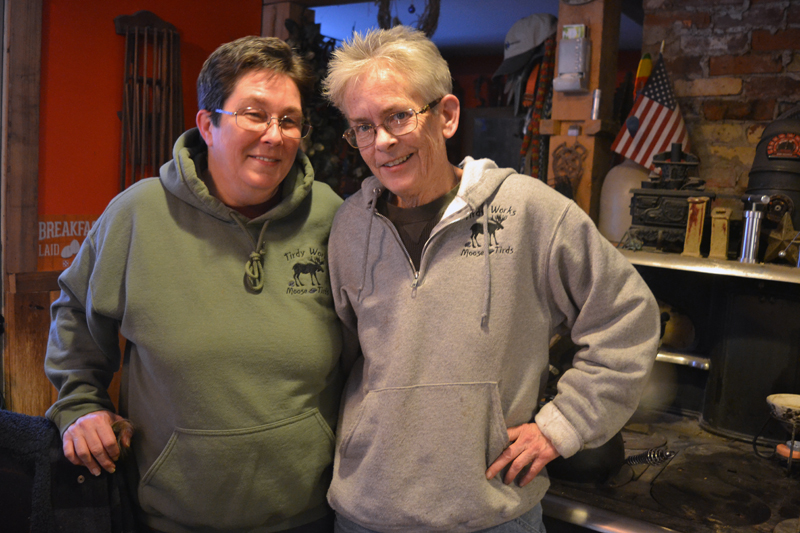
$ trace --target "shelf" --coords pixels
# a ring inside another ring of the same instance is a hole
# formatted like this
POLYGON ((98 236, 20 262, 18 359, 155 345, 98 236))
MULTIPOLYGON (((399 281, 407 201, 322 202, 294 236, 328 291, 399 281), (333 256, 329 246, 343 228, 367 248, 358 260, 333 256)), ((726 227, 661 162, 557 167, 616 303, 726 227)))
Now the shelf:
POLYGON ((12 293, 23 293, 46 292, 61 291, 57 281, 62 271, 58 271, 44 271, 17 273, 13 273, 9 274, 7 279, 8 283, 7 290, 12 293))
POLYGON ((788 265, 768 264, 759 263, 755 264, 741 263, 734 260, 724 260, 689 257, 674 253, 635 251, 620 249, 618 250, 634 265, 704 273, 763 280, 800 284, 800 268, 788 265))

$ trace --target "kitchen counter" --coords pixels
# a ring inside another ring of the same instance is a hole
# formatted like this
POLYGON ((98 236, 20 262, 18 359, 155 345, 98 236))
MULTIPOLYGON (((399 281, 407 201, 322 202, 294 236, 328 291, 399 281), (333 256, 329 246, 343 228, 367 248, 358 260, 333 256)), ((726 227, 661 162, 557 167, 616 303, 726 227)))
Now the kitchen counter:
POLYGON ((800 270, 795 265, 764 263, 743 263, 733 260, 726 260, 697 257, 688 257, 680 254, 651 251, 634 251, 618 249, 633 265, 661 268, 752 279, 783 282, 794 284, 800 284, 800 270))
MULTIPOLYGON (((551 487, 543 502, 545 516, 564 524, 574 524, 562 531, 596 531, 612 533, 772 533, 780 523, 800 517, 800 461, 794 460, 790 475, 785 460, 757 456, 751 443, 716 435, 703 429, 696 416, 682 416, 664 413, 639 411, 622 432, 627 458, 664 445, 676 455, 658 465, 624 465, 619 473, 602 485, 568 482, 551 478, 551 487)), ((760 455, 769 455, 775 446, 775 442, 758 447, 760 455)), ((550 527, 547 533, 558 533, 559 529, 550 527)), ((787 431, 786 440, 791 438, 787 431)))

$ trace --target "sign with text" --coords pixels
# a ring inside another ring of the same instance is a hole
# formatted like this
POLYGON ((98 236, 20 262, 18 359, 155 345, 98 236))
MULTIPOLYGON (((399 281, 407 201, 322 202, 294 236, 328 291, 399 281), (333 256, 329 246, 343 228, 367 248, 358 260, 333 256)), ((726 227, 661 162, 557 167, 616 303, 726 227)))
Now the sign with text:
POLYGON ((84 239, 96 221, 99 216, 89 215, 39 215, 38 261, 37 270, 42 271, 62 270, 70 266, 84 239))

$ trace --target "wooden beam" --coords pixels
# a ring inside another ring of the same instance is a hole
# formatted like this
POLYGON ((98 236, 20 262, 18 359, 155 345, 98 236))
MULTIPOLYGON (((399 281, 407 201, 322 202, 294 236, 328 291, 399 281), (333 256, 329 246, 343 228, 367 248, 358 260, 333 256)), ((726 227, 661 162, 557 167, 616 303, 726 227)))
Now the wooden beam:
POLYGON ((4 18, 4 61, 2 116, 2 150, 3 156, 2 177, 3 219, 2 230, 4 274, 37 271, 38 210, 39 108, 40 103, 42 0, 6 0, 4 18))
POLYGON ((61 291, 57 281, 62 271, 44 271, 42 272, 33 272, 13 274, 9 274, 6 291, 10 293, 21 293, 40 292, 61 291))
POLYGON ((277 37, 284 40, 288 39, 289 33, 285 26, 285 20, 290 19, 295 21, 301 25, 305 16, 313 15, 313 12, 307 13, 307 6, 294 1, 290 2, 285 2, 266 4, 262 6, 262 25, 261 36, 268 36, 277 37))
MULTIPOLYGON (((292 0, 292 3, 300 4, 306 7, 321 7, 337 5, 342 5, 358 3, 363 3, 365 0, 292 0)), ((285 3, 287 0, 263 0, 263 6, 285 3)))
POLYGON ((620 0, 595 0, 586 4, 574 5, 560 3, 558 20, 557 39, 560 47, 563 25, 584 24, 591 43, 588 91, 584 93, 555 92, 553 96, 552 120, 543 125, 543 131, 552 132, 550 143, 550 163, 548 167, 548 182, 552 184, 555 180, 554 167, 554 152, 565 144, 571 148, 577 143, 587 151, 582 164, 580 181, 573 187, 573 199, 597 222, 599 215, 599 201, 602 182, 609 169, 613 154, 610 149, 615 131, 611 119, 613 112, 613 98, 616 85, 617 60, 620 22, 620 0), (592 92, 600 88, 601 96, 598 118, 592 121, 592 92), (577 135, 569 135, 570 127, 578 131, 577 135))
MULTIPOLYGON (((621 12, 639 25, 643 25, 644 15, 643 4, 642 0, 622 0, 621 12)), ((357 3, 363 3, 365 0, 292 0, 293 2, 310 8, 352 4, 357 3)), ((264 6, 282 3, 287 0, 262 0, 264 6)))

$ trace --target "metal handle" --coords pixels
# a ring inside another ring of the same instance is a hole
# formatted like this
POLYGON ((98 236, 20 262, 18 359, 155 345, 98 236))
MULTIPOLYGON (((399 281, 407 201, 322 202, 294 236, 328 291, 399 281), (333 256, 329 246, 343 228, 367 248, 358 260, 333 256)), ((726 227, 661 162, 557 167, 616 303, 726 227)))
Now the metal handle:
POLYGON ((742 241, 741 253, 739 261, 743 263, 755 263, 758 249, 760 228, 761 226, 762 213, 759 211, 752 210, 744 212, 745 223, 742 241))

